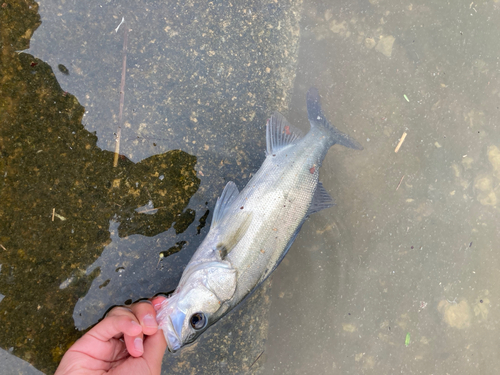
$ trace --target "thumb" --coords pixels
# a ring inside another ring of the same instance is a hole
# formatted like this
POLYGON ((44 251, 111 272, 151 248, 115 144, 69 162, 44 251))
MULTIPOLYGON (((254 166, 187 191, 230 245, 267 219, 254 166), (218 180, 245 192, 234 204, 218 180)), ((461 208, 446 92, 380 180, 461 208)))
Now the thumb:
POLYGON ((158 330, 155 334, 150 336, 146 336, 144 342, 144 352, 142 356, 146 361, 150 369, 153 374, 160 374, 163 356, 167 347, 167 344, 162 330, 158 330))

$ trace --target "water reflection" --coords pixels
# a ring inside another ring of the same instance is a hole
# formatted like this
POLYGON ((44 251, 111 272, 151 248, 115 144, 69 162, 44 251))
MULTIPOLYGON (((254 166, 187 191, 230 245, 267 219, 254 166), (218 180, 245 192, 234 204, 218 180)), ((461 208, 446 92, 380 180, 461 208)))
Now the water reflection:
POLYGON ((128 26, 127 69, 124 117, 125 125, 122 129, 121 152, 134 162, 168 150, 180 149, 203 158, 217 155, 219 160, 239 158, 248 161, 252 152, 262 154, 263 139, 254 132, 262 128, 270 111, 284 109, 288 100, 288 94, 293 82, 298 33, 298 9, 294 1, 286 1, 278 5, 261 0, 240 2, 235 5, 221 1, 209 2, 162 2, 150 0, 139 3, 131 0, 88 5, 76 0, 60 2, 50 0, 40 4, 40 12, 44 22, 34 34, 28 52, 51 65, 58 80, 64 90, 72 93, 86 109, 83 120, 85 127, 99 136, 97 145, 102 149, 115 150, 114 136, 119 109, 118 104, 122 61, 123 29, 128 26), (242 140, 247 148, 247 153, 241 152, 242 140), (115 32, 123 16, 126 22, 115 32))

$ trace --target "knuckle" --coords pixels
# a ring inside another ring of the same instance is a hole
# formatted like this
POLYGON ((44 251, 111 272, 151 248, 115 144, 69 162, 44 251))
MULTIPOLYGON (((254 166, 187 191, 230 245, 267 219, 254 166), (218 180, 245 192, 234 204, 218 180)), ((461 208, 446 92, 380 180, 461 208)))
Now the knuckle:
POLYGON ((117 306, 113 308, 106 314, 106 317, 113 316, 118 316, 132 314, 133 316, 133 312, 130 308, 123 306, 117 306))

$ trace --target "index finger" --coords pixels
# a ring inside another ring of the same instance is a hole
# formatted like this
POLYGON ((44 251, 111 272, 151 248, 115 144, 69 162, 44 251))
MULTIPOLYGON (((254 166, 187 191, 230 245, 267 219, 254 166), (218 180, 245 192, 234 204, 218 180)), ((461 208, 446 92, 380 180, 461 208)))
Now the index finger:
POLYGON ((73 351, 82 352, 94 358, 108 361, 123 352, 125 344, 117 338, 123 335, 127 335, 133 337, 140 335, 142 331, 141 325, 135 321, 132 313, 125 309, 118 311, 119 308, 114 308, 107 317, 95 326, 74 344, 68 351, 73 351))
POLYGON ((96 338, 102 341, 107 341, 112 338, 117 338, 122 335, 137 336, 142 332, 142 328, 133 312, 128 308, 119 306, 112 309, 101 322, 92 328, 88 333, 93 335, 96 338))

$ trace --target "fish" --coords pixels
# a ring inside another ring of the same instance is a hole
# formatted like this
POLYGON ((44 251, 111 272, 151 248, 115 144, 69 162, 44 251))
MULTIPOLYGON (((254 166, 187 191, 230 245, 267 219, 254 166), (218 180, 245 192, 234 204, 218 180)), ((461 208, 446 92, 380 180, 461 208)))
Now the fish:
POLYGON ((276 112, 268 119, 266 127, 266 157, 260 168, 240 193, 234 181, 227 183, 215 206, 210 230, 186 266, 176 289, 161 305, 157 313, 158 326, 163 331, 169 350, 173 352, 194 341, 205 331, 252 293, 276 268, 285 256, 298 234, 305 220, 312 214, 334 205, 333 200, 319 181, 319 170, 328 151, 335 144, 358 150, 364 149, 356 140, 341 132, 328 122, 322 110, 318 90, 314 87, 308 90, 306 97, 310 130, 305 134, 291 125, 280 113, 276 112))

